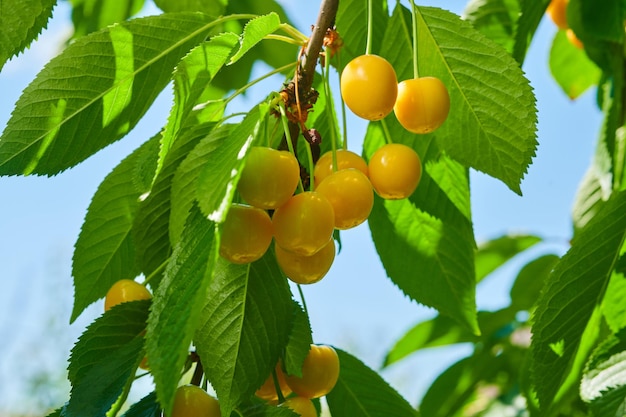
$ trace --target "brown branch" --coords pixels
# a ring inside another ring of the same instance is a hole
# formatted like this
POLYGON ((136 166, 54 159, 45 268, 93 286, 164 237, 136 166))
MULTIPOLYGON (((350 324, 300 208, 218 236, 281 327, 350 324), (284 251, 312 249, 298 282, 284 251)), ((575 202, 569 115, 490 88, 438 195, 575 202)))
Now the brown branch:
POLYGON ((308 42, 306 50, 304 54, 301 70, 296 72, 296 76, 299 76, 298 81, 299 91, 308 91, 312 85, 316 67, 326 34, 328 29, 334 26, 339 3, 339 0, 322 0, 316 24, 313 28, 313 32, 308 42))

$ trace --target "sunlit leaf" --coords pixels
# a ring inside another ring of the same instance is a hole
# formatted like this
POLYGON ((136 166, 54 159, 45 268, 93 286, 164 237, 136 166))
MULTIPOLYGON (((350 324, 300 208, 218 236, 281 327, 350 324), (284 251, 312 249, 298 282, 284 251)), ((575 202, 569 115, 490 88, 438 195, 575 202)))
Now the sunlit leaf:
POLYGON ((599 82, 601 74, 600 70, 588 57, 584 51, 574 46, 567 38, 565 31, 562 30, 557 32, 554 38, 550 52, 549 62, 551 73, 563 91, 570 99, 574 99, 578 97, 588 89, 599 82))
POLYGON ((72 21, 74 25, 74 32, 72 36, 74 39, 99 30, 114 23, 121 22, 137 14, 142 8, 144 4, 144 0, 71 0, 72 8, 72 21))
POLYGON ((75 165, 106 146, 121 138, 133 128, 170 80, 172 71, 182 57, 194 46, 203 40, 215 24, 208 16, 197 13, 181 13, 155 16, 132 20, 80 38, 69 46, 46 66, 23 92, 0 139, 0 175, 33 174, 53 175, 75 165))
POLYGON ((542 240, 540 237, 532 235, 504 235, 479 244, 475 257, 476 275, 477 282, 480 282, 484 278, 516 255, 538 243, 542 240))
POLYGON ((240 40, 240 47, 239 49, 230 60, 230 64, 234 63, 238 60, 259 42, 267 35, 273 33, 279 26, 281 22, 279 16, 275 13, 272 13, 250 20, 246 25, 240 40))
POLYGON ((626 235, 626 218, 623 214, 626 209, 626 192, 621 192, 613 195, 596 215, 574 239, 571 248, 556 265, 538 301, 533 320, 532 362, 531 367, 540 405, 544 410, 550 405, 566 376, 570 362, 577 351, 588 322, 602 299, 626 235))
POLYGON ((517 23, 520 13, 520 0, 471 0, 466 6, 463 14, 463 18, 469 21, 481 32, 490 39, 504 47, 510 53, 512 53, 516 35, 517 23))

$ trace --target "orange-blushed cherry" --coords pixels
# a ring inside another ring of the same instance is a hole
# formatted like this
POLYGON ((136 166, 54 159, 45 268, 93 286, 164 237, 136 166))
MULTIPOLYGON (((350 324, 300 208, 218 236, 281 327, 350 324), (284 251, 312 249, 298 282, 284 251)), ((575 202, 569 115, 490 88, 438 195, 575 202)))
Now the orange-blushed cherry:
POLYGON ((326 177, 336 171, 349 168, 356 168, 368 177, 368 169, 367 162, 359 155, 349 150, 337 149, 336 154, 337 168, 334 170, 332 151, 329 151, 323 154, 316 163, 314 169, 315 186, 317 187, 326 177))
POLYGON ((317 417, 317 412, 313 403, 310 399, 305 398, 295 396, 297 397, 291 397, 286 399, 280 406, 289 408, 301 417, 317 417))
MULTIPOLYGON (((276 390, 276 386, 274 380, 273 373, 271 373, 261 387, 256 390, 255 395, 260 398, 269 402, 273 403, 279 400, 279 396, 276 390)), ((275 368, 276 377, 282 394, 283 398, 287 397, 292 392, 287 384, 285 379, 285 375, 282 369, 281 362, 279 362, 275 368)))
POLYGON ((311 284, 319 281, 327 274, 331 267, 335 257, 335 244, 332 238, 323 248, 313 255, 305 256, 284 250, 279 245, 275 245, 275 255, 278 264, 287 277, 293 282, 300 284, 311 284))
POLYGON ((274 237, 276 244, 288 251, 307 256, 313 255, 325 246, 331 239, 334 228, 334 214, 332 206, 326 197, 314 191, 306 191, 294 196, 283 205, 276 209, 272 218, 274 229, 274 237))
POLYGON ((397 93, 397 78, 393 66, 385 59, 377 55, 365 54, 355 58, 346 65, 341 74, 340 81, 340 87, 342 98, 350 110, 359 117, 372 121, 380 120, 387 116, 393 109, 397 93))
POLYGON ((554 23, 559 29, 566 29, 569 27, 566 16, 566 12, 569 0, 552 0, 546 9, 546 13, 554 23))
POLYGON ((260 259, 268 249, 272 239, 273 231, 272 222, 268 214, 265 210, 253 206, 238 204, 232 204, 229 210, 221 230, 220 255, 231 262, 239 264, 249 263, 260 259))
POLYGON ((131 279, 123 279, 114 283, 108 291, 105 297, 105 302, 104 309, 107 311, 116 305, 126 302, 151 299, 152 296, 149 290, 143 285, 131 279))
POLYGON ((408 197, 414 192, 420 182, 422 171, 421 161, 417 153, 411 148, 403 144, 395 143, 385 144, 374 152, 369 161, 369 165, 370 180, 377 194, 386 199, 400 199, 408 197))
POLYGON ((359 170, 352 168, 348 168, 333 173, 327 177, 317 186, 316 191, 324 196, 329 200, 333 207, 335 218, 335 228, 342 230, 349 229, 357 226, 364 222, 369 216, 373 207, 374 199, 374 192, 370 180, 359 170))
POLYGON ((174 403, 171 415, 168 417, 221 417, 221 413, 218 400, 206 392, 205 390, 198 386, 189 384, 178 387, 175 394, 174 403))
POLYGON ((303 363, 302 368, 302 376, 288 375, 286 377, 287 383, 294 393, 301 397, 312 399, 321 397, 327 394, 333 389, 339 378, 340 367, 339 358, 335 350, 331 346, 325 345, 311 345, 310 350, 303 363))
POLYGON ((252 147, 246 157, 245 164, 238 183, 237 188, 242 198, 249 204, 262 209, 274 209, 284 204, 294 194, 300 178, 300 166, 294 155, 286 151, 282 151, 267 147, 252 147))
POLYGON ((422 134, 429 133, 440 127, 446 119, 448 115, 450 107, 450 99, 448 91, 446 87, 441 80, 435 77, 426 76, 402 81, 398 86, 398 92, 397 99, 394 106, 394 112, 401 125, 407 130, 413 133, 422 134))

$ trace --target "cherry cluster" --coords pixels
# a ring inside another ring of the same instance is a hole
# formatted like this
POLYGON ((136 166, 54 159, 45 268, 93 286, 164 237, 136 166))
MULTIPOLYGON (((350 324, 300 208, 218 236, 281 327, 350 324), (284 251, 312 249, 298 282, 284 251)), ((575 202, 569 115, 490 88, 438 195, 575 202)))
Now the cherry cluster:
POLYGON ((340 87, 343 100, 353 113, 362 118, 372 121, 382 120, 393 111, 400 124, 410 132, 420 134, 430 133, 440 127, 447 118, 450 107, 450 98, 447 88, 439 78, 428 76, 412 78, 398 83, 394 67, 385 59, 375 54, 365 54, 355 58, 348 63, 341 74, 340 87))

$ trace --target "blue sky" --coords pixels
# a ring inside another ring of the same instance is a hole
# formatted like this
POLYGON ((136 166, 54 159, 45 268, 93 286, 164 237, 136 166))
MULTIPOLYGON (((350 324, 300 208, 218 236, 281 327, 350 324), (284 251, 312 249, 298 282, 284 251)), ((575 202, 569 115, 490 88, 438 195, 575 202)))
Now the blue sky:
MULTIPOLYGON (((0 376, 0 411, 25 407, 21 395, 29 393, 22 380, 35 368, 61 369, 61 378, 69 349, 85 326, 103 310, 101 304, 93 305, 71 328, 67 328, 72 301, 71 266, 72 250, 89 202, 99 183, 119 160, 160 129, 166 119, 171 101, 171 94, 166 91, 131 134, 78 166, 53 178, 31 177, 0 177, 0 259, 3 290, 0 294, 0 376), (40 333, 53 328, 56 338, 40 341, 40 333)), ((475 234, 479 242, 509 232, 534 232, 550 240, 538 250, 562 253, 571 234, 570 210, 577 185, 591 159, 602 116, 595 104, 594 92, 588 92, 577 101, 570 101, 551 78, 547 62, 550 44, 556 28, 545 18, 532 45, 524 68, 536 92, 539 111, 539 149, 522 185, 523 197, 518 196, 497 180, 475 172, 471 174, 472 199, 475 234)), ((367 225, 342 233, 343 249, 327 277, 319 283, 304 288, 316 341, 333 344, 353 352, 375 369, 379 366, 386 350, 413 324, 433 315, 433 311, 410 301, 388 280, 373 247, 367 225)), ((5 66, 0 76, 0 129, 4 126, 21 91, 58 49, 57 45, 71 32, 67 2, 60 2, 47 32, 25 53, 5 66)), ((384 376, 414 404, 435 375, 468 351, 466 346, 445 351, 432 350, 416 355, 384 372, 384 376)), ((483 283, 478 291, 478 306, 484 309, 494 309, 506 304, 510 279, 523 260, 518 260, 483 283)), ((283 4, 304 34, 317 14, 318 1, 283 0, 283 4)), ((359 153, 365 124, 349 114, 350 147, 359 153)), ((446 8, 460 15, 466 1, 453 0, 445 3, 446 8)), ((277 80, 272 79, 258 86, 259 91, 276 88, 277 80)), ((233 103, 234 110, 245 111, 248 102, 240 100, 233 103)), ((441 5, 436 0, 418 4, 441 5)))

